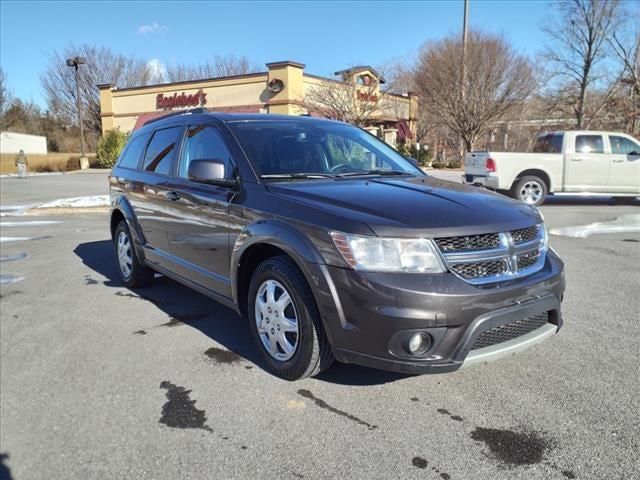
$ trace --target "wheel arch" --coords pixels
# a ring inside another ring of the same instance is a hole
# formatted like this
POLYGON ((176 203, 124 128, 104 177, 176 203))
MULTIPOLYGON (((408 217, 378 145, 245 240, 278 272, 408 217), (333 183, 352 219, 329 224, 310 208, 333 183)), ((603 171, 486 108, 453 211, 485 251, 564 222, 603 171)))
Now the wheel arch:
POLYGON ((554 184, 553 184, 551 175, 544 169, 539 167, 534 167, 525 170, 516 175, 511 186, 512 190, 520 179, 526 176, 535 176, 539 178, 545 182, 547 188, 547 192, 549 193, 553 192, 554 184))
POLYGON ((144 258, 142 246, 145 242, 144 236, 138 222, 133 208, 128 200, 121 194, 112 204, 110 219, 110 231, 112 240, 114 239, 117 226, 122 220, 126 220, 134 240, 134 245, 139 258, 144 258))
POLYGON ((307 237, 301 232, 291 225, 277 220, 269 221, 262 220, 245 228, 233 246, 231 257, 231 279, 232 296, 241 314, 246 314, 247 293, 252 274, 260 263, 268 258, 280 255, 286 255, 291 258, 303 274, 308 283, 312 288, 317 282, 317 276, 309 270, 308 264, 320 264, 324 263, 320 254, 307 237))

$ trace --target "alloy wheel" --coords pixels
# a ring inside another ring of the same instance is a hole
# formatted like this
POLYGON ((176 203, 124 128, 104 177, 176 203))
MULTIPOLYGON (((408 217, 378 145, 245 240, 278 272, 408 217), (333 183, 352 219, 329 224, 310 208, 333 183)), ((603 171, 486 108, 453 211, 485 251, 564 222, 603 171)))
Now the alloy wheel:
POLYGON ((296 351, 300 338, 298 315, 291 295, 281 283, 271 278, 263 282, 257 292, 255 302, 255 320, 261 343, 270 356, 279 361, 283 362, 292 358, 296 351))

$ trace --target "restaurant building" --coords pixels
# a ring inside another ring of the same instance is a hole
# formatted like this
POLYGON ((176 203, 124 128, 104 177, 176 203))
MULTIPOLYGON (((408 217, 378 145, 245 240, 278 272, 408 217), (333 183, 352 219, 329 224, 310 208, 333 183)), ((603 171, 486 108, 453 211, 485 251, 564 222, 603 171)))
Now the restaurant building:
POLYGON ((353 85, 351 90, 358 102, 368 102, 373 107, 365 127, 391 144, 415 138, 418 97, 414 93, 400 94, 385 93, 380 87, 386 81, 370 66, 359 66, 336 72, 338 80, 326 78, 306 73, 304 64, 290 61, 266 63, 267 71, 240 75, 118 89, 109 84, 99 85, 102 131, 117 129, 127 133, 141 127, 147 121, 176 110, 203 107, 213 112, 242 113, 266 113, 292 115, 331 116, 322 113, 311 105, 310 97, 319 98, 321 89, 342 88, 346 85, 353 85))

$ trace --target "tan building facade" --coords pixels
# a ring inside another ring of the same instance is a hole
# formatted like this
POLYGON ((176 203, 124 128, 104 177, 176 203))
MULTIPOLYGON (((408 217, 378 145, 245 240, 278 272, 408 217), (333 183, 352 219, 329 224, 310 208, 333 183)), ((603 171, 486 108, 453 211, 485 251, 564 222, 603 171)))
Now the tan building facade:
POLYGON ((147 121, 176 110, 203 107, 213 112, 244 113, 267 113, 293 115, 319 115, 309 103, 309 99, 323 89, 343 86, 348 82, 354 82, 353 92, 360 102, 371 102, 376 104, 367 120, 367 127, 394 145, 397 139, 415 138, 418 97, 414 94, 399 95, 381 92, 380 85, 385 82, 372 67, 363 66, 341 71, 342 82, 304 73, 305 65, 290 61, 266 63, 267 71, 236 76, 118 89, 110 85, 99 85, 102 126, 103 133, 109 130, 118 129, 127 133, 139 128, 147 121))

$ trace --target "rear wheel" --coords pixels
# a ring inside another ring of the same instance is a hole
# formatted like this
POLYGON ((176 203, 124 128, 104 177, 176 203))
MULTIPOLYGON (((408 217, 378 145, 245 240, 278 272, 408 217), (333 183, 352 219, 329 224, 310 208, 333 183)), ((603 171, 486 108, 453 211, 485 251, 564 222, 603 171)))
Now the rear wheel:
POLYGON ((527 175, 517 180, 510 192, 510 196, 529 205, 536 206, 542 205, 544 202, 548 193, 548 187, 545 181, 538 177, 531 175, 527 175))
POLYGON ((116 227, 114 239, 119 269, 120 277, 126 286, 132 288, 141 287, 147 285, 153 279, 153 272, 142 264, 137 256, 130 231, 126 221, 122 220, 116 227))
POLYGON ((287 380, 296 380, 319 374, 331 365, 333 358, 313 295, 302 273, 294 262, 286 255, 268 259, 261 263, 253 274, 249 290, 247 311, 253 336, 270 370, 276 375, 287 380))

